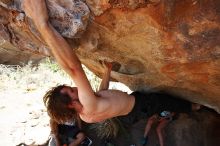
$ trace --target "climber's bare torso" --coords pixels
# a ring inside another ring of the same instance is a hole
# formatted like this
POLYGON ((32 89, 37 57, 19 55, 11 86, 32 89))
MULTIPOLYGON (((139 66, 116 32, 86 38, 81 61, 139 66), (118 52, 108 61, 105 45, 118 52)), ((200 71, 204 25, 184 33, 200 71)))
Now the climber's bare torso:
POLYGON ((96 112, 88 114, 86 112, 82 111, 80 114, 81 119, 87 122, 99 122, 104 120, 110 118, 123 115, 127 115, 132 109, 134 105, 135 101, 135 97, 124 92, 117 90, 103 90, 96 93, 97 99, 98 97, 101 103, 96 112))

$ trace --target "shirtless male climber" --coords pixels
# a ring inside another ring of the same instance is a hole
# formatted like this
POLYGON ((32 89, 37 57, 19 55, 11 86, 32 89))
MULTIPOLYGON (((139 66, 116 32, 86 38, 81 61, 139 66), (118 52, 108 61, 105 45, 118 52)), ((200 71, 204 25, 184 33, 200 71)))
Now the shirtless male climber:
MULTIPOLYGON (((58 63, 69 75, 73 80, 77 87, 72 87, 66 86, 54 88, 47 92, 44 99, 47 107, 48 108, 54 103, 50 101, 54 98, 65 98, 64 104, 56 108, 63 108, 64 111, 70 111, 74 114, 78 114, 82 120, 88 123, 100 122, 106 119, 114 117, 127 115, 133 112, 134 109, 141 108, 141 106, 147 107, 147 105, 143 105, 142 103, 150 104, 147 102, 141 102, 149 97, 144 98, 141 93, 135 94, 130 95, 121 91, 117 90, 109 90, 107 85, 103 85, 99 91, 95 93, 92 89, 90 84, 82 68, 80 61, 72 49, 65 40, 53 27, 48 20, 48 14, 46 5, 45 0, 24 0, 23 4, 26 15, 30 17, 33 21, 35 23, 36 27, 41 34, 43 38, 50 48, 55 58, 58 63)), ((191 108, 191 102, 185 102, 188 104, 184 107, 191 108)), ((150 106, 154 108, 154 104, 150 106)), ((179 104, 183 104, 180 101, 179 104)), ((56 116, 52 115, 48 114, 51 116, 56 116)))

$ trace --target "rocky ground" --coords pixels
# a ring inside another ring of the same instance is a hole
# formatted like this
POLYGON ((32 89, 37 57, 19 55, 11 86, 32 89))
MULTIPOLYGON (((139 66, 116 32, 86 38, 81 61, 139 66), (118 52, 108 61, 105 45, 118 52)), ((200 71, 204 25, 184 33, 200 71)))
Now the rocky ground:
POLYGON ((47 114, 42 101, 42 91, 37 91, 39 90, 23 93, 19 91, 15 91, 13 89, 3 92, 5 93, 1 93, 0 102, 0 118, 1 116, 0 125, 0 131, 1 143, 0 145, 9 146, 14 146, 20 144, 20 143, 33 144, 35 143, 40 144, 44 143, 48 138, 50 130, 49 129, 49 122, 47 114))

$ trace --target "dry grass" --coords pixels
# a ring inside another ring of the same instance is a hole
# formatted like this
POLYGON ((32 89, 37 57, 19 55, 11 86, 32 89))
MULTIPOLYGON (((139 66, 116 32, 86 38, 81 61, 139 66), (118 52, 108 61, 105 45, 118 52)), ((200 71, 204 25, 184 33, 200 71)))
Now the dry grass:
POLYGON ((108 119, 102 122, 96 123, 91 125, 90 128, 94 130, 95 130, 97 136, 102 139, 110 138, 114 138, 117 137, 118 134, 120 129, 122 128, 120 122, 117 118, 111 118, 113 119, 108 119))
MULTIPOLYGON (((49 88, 55 86, 59 84, 66 84, 72 86, 74 85, 74 83, 64 71, 60 69, 58 65, 52 61, 48 59, 44 60, 36 66, 34 66, 30 63, 27 65, 23 67, 16 65, 0 65, 0 90, 3 91, 10 89, 17 90, 15 89, 26 91, 30 91, 38 89, 47 88, 49 88)), ((83 66, 88 78, 92 85, 93 89, 96 89, 100 82, 100 79, 92 73, 85 67, 83 66)))

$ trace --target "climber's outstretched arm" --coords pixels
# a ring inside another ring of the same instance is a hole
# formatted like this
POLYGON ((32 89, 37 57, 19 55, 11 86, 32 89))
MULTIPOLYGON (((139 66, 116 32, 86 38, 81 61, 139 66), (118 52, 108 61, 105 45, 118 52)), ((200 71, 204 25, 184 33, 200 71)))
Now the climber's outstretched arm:
POLYGON ((32 19, 45 41, 48 45, 52 52, 55 58, 58 63, 70 76, 74 81, 76 85, 78 88, 78 93, 79 99, 84 108, 85 106, 87 110, 88 111, 94 111, 97 106, 97 99, 85 74, 82 68, 81 63, 76 55, 73 50, 66 41, 53 27, 49 22, 48 19, 48 14, 46 5, 45 0, 24 0, 23 3, 24 8, 26 15, 30 17, 32 19))

